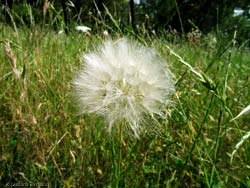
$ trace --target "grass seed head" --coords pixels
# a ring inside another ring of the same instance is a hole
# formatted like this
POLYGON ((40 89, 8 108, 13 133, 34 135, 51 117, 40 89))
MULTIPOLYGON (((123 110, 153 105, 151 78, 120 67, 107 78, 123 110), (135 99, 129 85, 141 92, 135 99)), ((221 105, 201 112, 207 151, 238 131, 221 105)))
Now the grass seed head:
POLYGON ((171 103, 171 94, 175 91, 174 84, 170 71, 168 70, 167 63, 160 58, 155 51, 139 44, 125 39, 115 41, 107 40, 93 52, 84 55, 84 64, 73 83, 75 88, 77 98, 79 102, 80 109, 82 113, 95 113, 104 117, 107 121, 107 126, 109 133, 118 124, 122 124, 129 133, 133 133, 134 136, 138 137, 141 131, 147 127, 143 126, 146 122, 143 121, 146 114, 155 114, 162 115, 162 110, 171 103))

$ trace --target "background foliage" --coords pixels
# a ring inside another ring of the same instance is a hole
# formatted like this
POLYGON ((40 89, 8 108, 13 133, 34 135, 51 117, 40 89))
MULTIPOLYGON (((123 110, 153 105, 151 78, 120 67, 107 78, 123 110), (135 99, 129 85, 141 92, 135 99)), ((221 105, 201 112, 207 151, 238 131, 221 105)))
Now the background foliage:
MULTIPOLYGON (((212 1, 208 0, 171 0, 167 1, 163 0, 140 0, 140 4, 136 5, 135 14, 136 23, 139 28, 144 27, 148 30, 152 30, 156 32, 171 28, 182 34, 190 32, 193 29, 199 29, 202 33, 217 32, 222 32, 227 34, 231 38, 235 30, 236 30, 241 34, 236 37, 241 41, 244 41, 244 39, 249 37, 250 18, 249 17, 249 2, 240 0, 233 1, 229 0, 212 1), (240 8, 244 11, 243 15, 234 17, 234 8, 240 8)), ((1 20, 4 21, 4 13, 6 18, 6 16, 11 15, 15 23, 24 25, 37 24, 47 24, 57 29, 74 26, 77 24, 83 24, 92 27, 99 26, 103 26, 112 31, 113 27, 109 28, 110 24, 117 24, 121 28, 126 30, 131 23, 131 8, 127 0, 112 1, 110 0, 92 0, 78 1, 74 0, 70 1, 47 1, 41 0, 37 1, 27 0, 18 0, 14 1, 13 6, 11 10, 6 7, 6 0, 2 0, 1 12, 2 12, 1 20), (65 2, 66 6, 63 11, 63 2, 65 2), (49 2, 49 6, 45 7, 46 2, 49 2), (66 19, 65 18, 64 12, 67 12, 66 19), (63 25, 63 20, 67 26, 63 25), (113 23, 115 19, 116 23, 113 23)))

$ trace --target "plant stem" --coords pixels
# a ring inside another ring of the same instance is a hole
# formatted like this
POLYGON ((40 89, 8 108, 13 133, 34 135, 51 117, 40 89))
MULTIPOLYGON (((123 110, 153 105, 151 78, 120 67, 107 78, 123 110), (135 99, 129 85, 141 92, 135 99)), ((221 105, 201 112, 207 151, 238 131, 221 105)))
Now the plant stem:
POLYGON ((114 187, 117 188, 119 188, 119 186, 121 178, 121 172, 122 156, 122 149, 123 139, 123 135, 122 128, 123 124, 121 123, 119 126, 118 135, 119 133, 118 141, 116 144, 114 138, 113 141, 113 146, 112 146, 114 158, 113 157, 114 161, 114 167, 115 183, 114 181, 115 185, 114 187), (115 155, 118 154, 118 156, 115 155))
POLYGON ((214 99, 214 95, 212 95, 210 100, 209 105, 208 107, 203 121, 199 128, 198 132, 193 143, 190 151, 187 156, 182 169, 181 170, 182 177, 183 177, 185 172, 184 171, 186 167, 189 160, 191 159, 192 155, 193 152, 198 141, 200 136, 203 129, 204 124, 205 126, 206 121, 211 109, 211 107, 213 103, 214 99))

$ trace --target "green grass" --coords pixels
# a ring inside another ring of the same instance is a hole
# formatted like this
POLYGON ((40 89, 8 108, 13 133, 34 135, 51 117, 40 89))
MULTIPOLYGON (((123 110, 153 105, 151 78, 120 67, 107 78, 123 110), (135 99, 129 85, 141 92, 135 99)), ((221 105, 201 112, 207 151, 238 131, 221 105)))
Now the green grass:
MULTIPOLYGON (((48 183, 48 187, 114 187, 114 175, 113 162, 117 157, 112 148, 113 138, 106 135, 103 119, 94 115, 84 115, 78 116, 73 94, 71 82, 80 66, 82 53, 91 50, 104 39, 100 35, 94 34, 89 36, 79 33, 63 34, 59 35, 53 31, 46 31, 35 27, 31 29, 19 28, 15 30, 5 25, 0 25, 0 154, 0 187, 5 187, 9 183, 48 183), (12 61, 16 58, 16 69, 21 73, 19 77, 14 74, 10 61, 5 52, 5 45, 9 40, 12 52, 12 61)), ((156 49, 169 63, 170 68, 175 75, 177 92, 174 98, 175 104, 168 119, 158 121, 166 126, 163 135, 151 135, 143 134, 140 140, 125 140, 122 147, 121 172, 121 178, 120 187, 250 187, 250 145, 248 138, 235 154, 231 164, 230 155, 244 134, 249 131, 250 115, 245 115, 234 121, 229 121, 249 104, 250 89, 250 64, 249 49, 243 47, 239 48, 232 43, 224 44, 222 40, 212 44, 211 36, 203 37, 200 42, 193 43, 165 33, 160 36, 138 36, 141 42, 156 49)))

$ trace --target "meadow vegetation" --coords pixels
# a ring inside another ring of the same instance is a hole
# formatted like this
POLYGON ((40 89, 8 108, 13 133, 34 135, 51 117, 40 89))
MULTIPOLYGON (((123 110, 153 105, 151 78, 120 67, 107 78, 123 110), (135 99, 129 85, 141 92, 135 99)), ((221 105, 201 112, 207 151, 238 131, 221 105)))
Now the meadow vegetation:
MULTIPOLYGON (((249 130, 250 116, 246 114, 235 120, 231 121, 239 112, 249 104, 250 98, 250 66, 249 48, 246 44, 240 45, 234 39, 224 40, 223 35, 214 34, 200 35, 195 32, 191 33, 186 37, 179 36, 172 32, 164 32, 160 35, 148 34, 142 32, 136 35, 133 32, 126 34, 112 32, 108 37, 115 39, 126 37, 137 40, 147 46, 156 49, 167 62, 175 78, 176 93, 173 97, 175 105, 171 107, 169 116, 165 118, 159 118, 158 122, 164 126, 164 131, 161 135, 143 133, 140 139, 125 139, 122 146, 121 175, 120 187, 246 187, 250 187, 250 139, 246 139, 242 145, 232 157, 231 155, 236 145, 249 130)), ((103 30, 98 33, 86 34, 73 32, 68 35, 63 34, 37 26, 29 28, 21 27, 14 28, 1 23, 0 28, 0 159, 0 187, 4 187, 11 183, 48 183, 48 187, 114 187, 114 174, 113 162, 116 156, 112 149, 112 143, 116 138, 108 135, 105 128, 103 118, 93 115, 79 115, 72 87, 72 82, 82 63, 82 53, 91 51, 107 37, 102 35, 103 30)))

